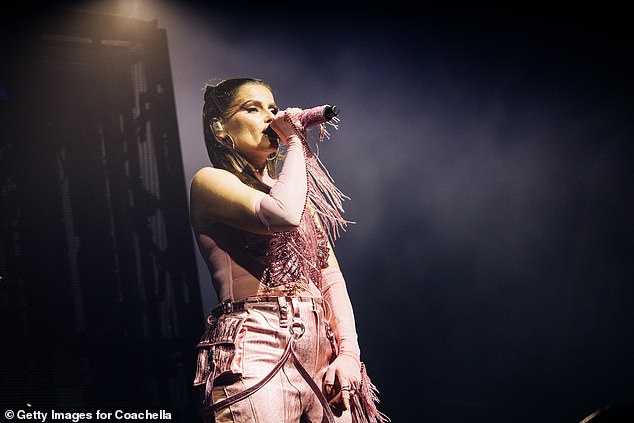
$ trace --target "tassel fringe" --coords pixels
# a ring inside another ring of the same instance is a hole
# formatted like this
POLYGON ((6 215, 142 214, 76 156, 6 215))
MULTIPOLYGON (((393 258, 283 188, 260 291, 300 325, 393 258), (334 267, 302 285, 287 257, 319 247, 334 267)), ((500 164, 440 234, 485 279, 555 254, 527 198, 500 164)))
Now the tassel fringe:
POLYGON ((361 379, 359 389, 356 396, 351 398, 351 410, 353 423, 384 423, 391 422, 390 418, 386 415, 378 410, 376 405, 380 402, 378 395, 378 389, 371 381, 367 373, 364 363, 361 363, 361 379))
MULTIPOLYGON (((323 164, 319 159, 318 154, 318 147, 315 154, 311 149, 304 135, 304 143, 308 181, 308 198, 312 206, 318 215, 328 236, 333 243, 340 235, 340 230, 345 231, 348 223, 354 223, 343 218, 343 201, 350 198, 335 186, 333 179, 323 164)), ((326 130, 324 122, 319 125, 319 141, 323 142, 325 138, 330 139, 330 133, 326 130)), ((336 117, 327 123, 337 129, 339 120, 336 117)))

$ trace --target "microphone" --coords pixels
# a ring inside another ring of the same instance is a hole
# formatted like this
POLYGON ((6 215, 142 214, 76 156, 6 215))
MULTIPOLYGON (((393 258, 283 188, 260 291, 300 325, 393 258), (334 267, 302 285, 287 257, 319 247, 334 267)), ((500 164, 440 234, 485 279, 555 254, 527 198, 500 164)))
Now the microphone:
MULTIPOLYGON (((303 127, 305 128, 327 122, 331 120, 339 114, 340 110, 338 106, 323 105, 315 107, 309 109, 305 109, 300 112, 298 117, 303 127)), ((276 132, 269 126, 264 132, 270 138, 279 138, 276 132)))

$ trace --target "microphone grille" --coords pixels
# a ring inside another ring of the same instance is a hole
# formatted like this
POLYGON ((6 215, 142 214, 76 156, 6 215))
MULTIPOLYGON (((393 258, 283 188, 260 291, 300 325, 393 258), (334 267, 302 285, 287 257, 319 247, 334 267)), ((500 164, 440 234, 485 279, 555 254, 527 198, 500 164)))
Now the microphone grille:
POLYGON ((327 106, 324 112, 324 117, 328 120, 332 119, 332 118, 337 116, 339 114, 340 110, 338 106, 334 105, 335 106, 327 106))

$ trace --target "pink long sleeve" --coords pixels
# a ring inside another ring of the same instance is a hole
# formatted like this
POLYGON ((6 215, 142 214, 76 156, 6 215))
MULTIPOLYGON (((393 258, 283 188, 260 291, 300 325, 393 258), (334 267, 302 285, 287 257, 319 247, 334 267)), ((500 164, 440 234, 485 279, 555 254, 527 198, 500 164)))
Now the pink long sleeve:
POLYGON ((304 211, 307 193, 307 186, 306 167, 302 143, 301 139, 297 136, 292 136, 287 139, 288 145, 285 159, 277 181, 272 187, 268 195, 261 196, 256 203, 256 212, 259 219, 270 231, 282 231, 299 225, 304 211))
POLYGON ((322 286, 322 293, 323 297, 330 307, 331 311, 330 323, 339 342, 339 354, 354 357, 359 364, 360 358, 360 349, 358 343, 353 310, 347 290, 344 278, 339 268, 335 267, 329 267, 322 272, 323 279, 322 286))

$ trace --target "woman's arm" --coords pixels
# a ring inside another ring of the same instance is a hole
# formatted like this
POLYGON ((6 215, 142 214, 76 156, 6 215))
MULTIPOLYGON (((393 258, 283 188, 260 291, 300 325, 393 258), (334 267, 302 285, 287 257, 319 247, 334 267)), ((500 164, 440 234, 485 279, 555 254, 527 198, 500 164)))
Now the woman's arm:
POLYGON ((339 353, 352 356, 359 360, 360 354, 360 350, 357 339, 355 320, 352 305, 349 297, 345 280, 331 248, 329 259, 329 266, 322 271, 322 294, 331 307, 331 321, 336 333, 339 346, 339 353))
POLYGON ((191 224, 196 229, 203 228, 219 222, 254 233, 268 233, 288 229, 299 224, 305 205, 307 188, 306 171, 301 140, 294 135, 288 142, 287 154, 278 179, 268 194, 248 186, 231 173, 222 169, 204 168, 197 172, 192 180, 190 195, 191 224))
POLYGON ((295 128, 285 116, 287 111, 279 113, 271 125, 280 135, 280 141, 288 147, 280 175, 268 194, 250 187, 241 182, 238 177, 223 169, 204 168, 197 173, 192 180, 190 195, 190 209, 192 226, 196 229, 203 228, 219 222, 254 233, 267 233, 284 230, 299 225, 306 201, 307 189, 306 167, 302 142, 295 132, 295 128))
POLYGON ((271 189, 268 195, 260 196, 255 205, 256 215, 268 230, 280 230, 299 225, 305 208, 308 187, 306 171, 306 164, 302 142, 298 136, 291 136, 285 142, 288 147, 282 168, 276 182, 271 189))
MULTIPOLYGON (((330 324, 333 329, 339 346, 339 353, 337 357, 329 367, 324 378, 324 388, 327 394, 332 394, 332 387, 336 378, 342 387, 348 386, 353 394, 358 387, 361 379, 360 368, 360 349, 358 344, 353 309, 347 290, 346 283, 330 244, 330 251, 327 268, 322 271, 322 294, 330 309, 330 324)), ((342 390, 339 395, 345 409, 349 408, 350 391, 342 390)))
POLYGON ((265 194, 244 184, 233 174, 224 170, 207 167, 197 171, 192 180, 190 194, 190 220, 194 229, 201 229, 220 222, 248 231, 258 233, 267 231, 259 220, 255 211, 255 205, 265 194))

